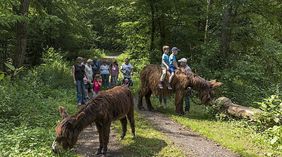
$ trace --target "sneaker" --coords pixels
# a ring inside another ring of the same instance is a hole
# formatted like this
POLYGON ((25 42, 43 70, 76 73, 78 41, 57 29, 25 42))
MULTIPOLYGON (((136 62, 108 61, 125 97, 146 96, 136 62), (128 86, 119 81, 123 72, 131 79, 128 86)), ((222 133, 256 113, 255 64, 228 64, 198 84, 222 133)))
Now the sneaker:
POLYGON ((82 103, 78 103, 77 106, 80 106, 81 104, 82 103))
POLYGON ((168 84, 168 89, 171 90, 172 90, 172 88, 170 84, 168 84))
POLYGON ((160 89, 163 89, 163 87, 162 83, 159 83, 158 85, 160 89))

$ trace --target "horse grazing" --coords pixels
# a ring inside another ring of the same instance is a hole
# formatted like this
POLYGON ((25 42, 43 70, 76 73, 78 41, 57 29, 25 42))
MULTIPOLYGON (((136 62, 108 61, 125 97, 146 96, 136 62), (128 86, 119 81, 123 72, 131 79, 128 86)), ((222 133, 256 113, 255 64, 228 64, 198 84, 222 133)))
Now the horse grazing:
MULTIPOLYGON (((181 71, 182 70, 177 70, 171 84, 173 90, 168 90, 165 84, 163 89, 159 89, 158 85, 162 71, 160 66, 151 64, 144 67, 140 73, 141 85, 139 93, 138 108, 142 110, 144 108, 142 102, 143 97, 145 96, 145 98, 148 110, 152 111, 154 109, 151 103, 150 98, 152 94, 157 95, 164 94, 162 95, 167 95, 171 94, 175 91, 175 112, 179 114, 184 114, 183 107, 183 99, 187 91, 187 88, 190 87, 195 90, 199 92, 200 98, 203 103, 207 103, 211 100, 214 93, 214 88, 223 84, 220 82, 212 81, 208 81, 198 76, 191 72, 191 73, 187 74, 181 71)), ((170 75, 167 73, 166 81, 170 75)))
POLYGON ((73 116, 69 116, 63 107, 59 107, 59 112, 63 119, 57 126, 55 130, 56 132, 56 138, 52 144, 52 148, 55 153, 62 149, 69 149, 73 147, 77 141, 79 135, 83 129, 94 122, 95 122, 99 135, 99 139, 100 145, 96 154, 106 154, 107 150, 107 146, 109 141, 110 126, 112 121, 116 120, 120 120, 122 125, 122 132, 121 139, 123 139, 126 134, 127 128, 127 119, 129 120, 133 137, 135 137, 134 107, 133 96, 129 89, 123 86, 118 86, 111 89, 101 92, 96 98, 89 101, 84 108, 83 108, 73 116))

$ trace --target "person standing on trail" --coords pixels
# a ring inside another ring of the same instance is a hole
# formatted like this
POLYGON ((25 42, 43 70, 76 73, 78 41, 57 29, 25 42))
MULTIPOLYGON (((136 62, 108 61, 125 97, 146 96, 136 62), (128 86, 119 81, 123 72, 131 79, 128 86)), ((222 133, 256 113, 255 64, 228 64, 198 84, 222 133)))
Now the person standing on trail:
POLYGON ((90 94, 93 96, 93 72, 92 67, 93 61, 92 59, 88 59, 85 65, 85 70, 87 81, 85 89, 86 87, 86 98, 89 99, 91 97, 90 94))
MULTIPOLYGON (((177 61, 180 63, 179 67, 181 70, 182 71, 187 74, 191 73, 192 72, 191 68, 187 65, 187 59, 185 58, 181 58, 181 59, 177 61)), ((192 91, 191 87, 188 87, 186 90, 185 105, 185 111, 188 112, 190 111, 190 97, 192 93, 192 91)))
POLYGON ((94 79, 95 75, 99 73, 100 68, 100 64, 99 60, 96 59, 98 58, 94 58, 92 64, 93 77, 94 79))
POLYGON ((118 64, 116 60, 114 60, 114 61, 110 66, 110 71, 111 81, 111 85, 112 87, 116 85, 117 83, 119 73, 119 69, 118 64))
POLYGON ((108 88, 109 86, 109 78, 110 72, 109 65, 105 62, 107 61, 103 61, 102 65, 100 67, 100 73, 102 77, 102 85, 104 88, 108 88))
POLYGON ((176 47, 174 47, 171 49, 172 53, 169 57, 169 68, 170 74, 168 88, 170 90, 172 90, 171 83, 173 78, 175 74, 175 70, 179 68, 177 63, 176 56, 178 52, 179 51, 181 50, 176 47))
POLYGON ((168 57, 169 50, 169 46, 163 46, 162 51, 163 49, 162 62, 161 60, 162 75, 161 74, 159 85, 158 85, 160 89, 163 89, 163 82, 166 76, 166 74, 169 69, 169 55, 168 57))
POLYGON ((131 76, 133 72, 133 66, 129 63, 129 59, 127 57, 125 60, 125 64, 124 62, 121 67, 121 71, 123 75, 123 84, 127 79, 128 81, 128 85, 130 86, 134 85, 133 84, 131 77, 131 76))
POLYGON ((85 104, 85 87, 84 83, 85 71, 85 65, 83 63, 83 58, 81 57, 77 57, 75 66, 74 64, 72 68, 72 74, 74 82, 75 86, 76 84, 77 98, 77 104, 78 106, 84 104, 85 104))

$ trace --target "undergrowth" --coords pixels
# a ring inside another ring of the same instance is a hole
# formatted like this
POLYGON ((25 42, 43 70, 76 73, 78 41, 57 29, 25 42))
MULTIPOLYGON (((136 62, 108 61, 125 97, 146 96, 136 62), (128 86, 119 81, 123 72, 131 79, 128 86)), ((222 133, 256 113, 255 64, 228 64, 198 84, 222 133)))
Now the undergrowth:
MULTIPOLYGON (((64 105, 72 112, 75 110, 74 89, 72 89, 70 71, 68 63, 64 62, 61 58, 53 49, 49 49, 45 54, 44 61, 45 63, 31 70, 25 71, 23 75, 11 80, 7 75, 0 83, 0 137, 0 156, 54 156, 50 148, 55 137, 54 130, 56 124, 60 118, 58 111, 58 106, 64 105)), ((62 156, 70 156, 74 154, 69 152, 65 152, 62 156)))

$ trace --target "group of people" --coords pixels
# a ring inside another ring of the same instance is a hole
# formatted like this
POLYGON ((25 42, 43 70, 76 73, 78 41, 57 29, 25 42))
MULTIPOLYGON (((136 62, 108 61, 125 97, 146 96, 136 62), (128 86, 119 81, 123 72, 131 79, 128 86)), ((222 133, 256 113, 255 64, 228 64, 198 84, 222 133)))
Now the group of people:
POLYGON ((132 85, 132 81, 131 77, 133 70, 133 66, 129 63, 129 59, 127 57, 122 65, 120 69, 116 60, 110 63, 105 60, 100 65, 100 61, 90 59, 86 60, 81 57, 77 57, 76 62, 73 66, 72 69, 72 74, 74 82, 76 86, 77 98, 77 106, 85 104, 88 99, 92 97, 96 97, 102 88, 106 88, 105 89, 116 86, 118 81, 119 74, 119 70, 122 72, 123 76, 123 81, 129 82, 131 86, 132 85))
MULTIPOLYGON (((163 87, 164 81, 166 77, 167 71, 171 74, 170 75, 168 82, 167 88, 170 90, 172 90, 172 88, 171 83, 175 74, 175 71, 178 69, 182 71, 187 74, 191 72, 192 72, 190 67, 187 64, 187 59, 185 58, 180 58, 182 59, 178 60, 179 64, 177 62, 176 56, 180 50, 176 47, 174 47, 171 49, 171 53, 169 56, 170 48, 170 47, 165 45, 163 48, 162 47, 163 53, 161 61, 162 72, 158 86, 161 89, 165 88, 163 87)), ((191 89, 192 88, 188 87, 187 92, 185 99, 185 111, 189 112, 190 108, 190 101, 191 89)), ((165 107, 166 105, 166 98, 160 95, 159 100, 162 105, 163 102, 165 107)))
MULTIPOLYGON (((100 66, 100 61, 89 59, 86 61, 81 57, 77 57, 75 66, 73 64, 72 73, 74 82, 76 86, 77 94, 77 104, 80 105, 85 104, 87 100, 92 97, 96 97, 100 91, 102 87, 106 89, 117 85, 120 70, 123 75, 122 83, 130 86, 132 85, 132 81, 131 77, 133 72, 133 66, 129 63, 129 59, 127 57, 124 62, 120 68, 116 60, 109 64, 107 61, 102 61, 100 66)), ((162 72, 159 83, 158 85, 160 89, 163 89, 164 80, 166 79, 167 70, 170 74, 167 87, 170 90, 172 90, 171 82, 172 82, 176 70, 178 69, 186 73, 191 73, 191 68, 187 64, 187 58, 182 58, 177 62, 176 56, 180 50, 176 47, 171 48, 171 54, 169 55, 170 50, 170 46, 163 46, 163 52, 161 62, 162 72)), ((187 88, 187 94, 185 100, 185 111, 190 111, 190 99, 189 97, 191 93, 191 88, 187 88)), ((161 104, 166 105, 166 99, 164 96, 160 96, 159 99, 161 104)))

